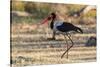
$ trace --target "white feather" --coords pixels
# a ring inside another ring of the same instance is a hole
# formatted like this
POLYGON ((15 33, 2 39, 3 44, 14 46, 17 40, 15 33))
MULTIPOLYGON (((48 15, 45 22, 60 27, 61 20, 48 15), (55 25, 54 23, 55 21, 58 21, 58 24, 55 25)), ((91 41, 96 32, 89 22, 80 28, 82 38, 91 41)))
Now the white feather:
POLYGON ((61 26, 63 23, 63 21, 55 21, 54 24, 53 30, 55 31, 59 31, 57 28, 57 26, 61 26))

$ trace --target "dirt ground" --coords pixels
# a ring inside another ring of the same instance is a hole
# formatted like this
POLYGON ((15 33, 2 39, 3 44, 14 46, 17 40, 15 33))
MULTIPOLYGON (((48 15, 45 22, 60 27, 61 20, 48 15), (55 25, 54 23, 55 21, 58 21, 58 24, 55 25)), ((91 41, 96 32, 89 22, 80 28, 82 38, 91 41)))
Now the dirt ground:
MULTIPOLYGON (((65 43, 64 36, 62 35, 58 35, 56 36, 56 40, 49 40, 47 39, 52 37, 52 35, 51 31, 47 29, 43 30, 41 30, 41 26, 39 30, 37 29, 36 31, 30 30, 30 28, 29 27, 25 28, 25 31, 24 29, 19 27, 20 28, 15 28, 19 26, 14 27, 13 25, 11 32, 12 32, 11 37, 11 59, 12 57, 11 61, 11 65, 14 67, 26 66, 31 65, 41 65, 46 64, 44 65, 51 64, 59 64, 76 63, 91 62, 95 62, 96 60, 96 47, 86 47, 85 45, 88 39, 92 36, 96 36, 96 26, 94 25, 90 25, 92 26, 83 26, 82 28, 84 32, 83 34, 75 34, 77 33, 72 34, 72 37, 71 35, 73 42, 74 40, 74 47, 71 48, 68 54, 68 58, 67 60, 67 55, 66 53, 62 59, 61 60, 61 56, 67 48, 66 42, 65 43), (43 31, 47 31, 48 32, 46 32, 43 31), (43 33, 41 32, 45 32, 44 33, 43 33)), ((71 46, 71 44, 69 40, 66 40, 68 41, 68 45, 71 46)))

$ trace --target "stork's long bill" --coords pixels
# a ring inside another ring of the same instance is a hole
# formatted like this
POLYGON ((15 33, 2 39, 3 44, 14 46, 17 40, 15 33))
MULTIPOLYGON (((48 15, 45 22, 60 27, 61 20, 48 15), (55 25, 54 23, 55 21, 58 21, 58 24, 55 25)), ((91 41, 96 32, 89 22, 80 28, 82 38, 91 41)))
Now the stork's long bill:
POLYGON ((48 22, 48 19, 46 17, 42 22, 41 24, 44 24, 48 22))
POLYGON ((41 24, 45 24, 46 23, 50 20, 51 20, 51 16, 49 16, 45 18, 41 23, 41 24))

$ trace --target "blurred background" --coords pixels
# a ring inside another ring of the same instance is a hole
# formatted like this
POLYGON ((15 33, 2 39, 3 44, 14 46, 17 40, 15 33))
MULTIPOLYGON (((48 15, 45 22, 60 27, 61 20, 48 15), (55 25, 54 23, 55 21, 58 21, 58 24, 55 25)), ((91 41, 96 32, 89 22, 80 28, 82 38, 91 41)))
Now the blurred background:
MULTIPOLYGON (((18 24, 20 25, 16 27, 20 27, 21 24, 25 26, 25 24, 27 28, 28 25, 37 24, 39 23, 52 12, 56 12, 56 13, 60 14, 60 15, 63 19, 65 21, 72 23, 72 24, 89 25, 91 26, 96 25, 96 6, 91 5, 87 5, 71 4, 66 4, 50 3, 45 3, 29 2, 12 0, 11 3, 12 1, 11 10, 12 8, 11 12, 12 22, 11 21, 12 25, 18 25, 18 24)), ((20 29, 17 29, 14 31, 13 29, 13 33, 17 33, 18 32, 16 31, 20 29)), ((33 25, 33 30, 35 26, 36 25, 33 25)))

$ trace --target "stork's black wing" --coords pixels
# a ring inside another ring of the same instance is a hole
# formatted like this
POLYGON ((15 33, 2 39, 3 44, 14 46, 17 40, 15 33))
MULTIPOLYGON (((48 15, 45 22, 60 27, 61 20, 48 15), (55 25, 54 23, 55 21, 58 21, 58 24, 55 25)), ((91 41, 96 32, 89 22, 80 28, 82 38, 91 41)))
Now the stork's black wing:
POLYGON ((62 25, 58 26, 57 27, 58 30, 62 32, 66 32, 73 31, 75 27, 74 25, 70 23, 64 22, 62 25))

